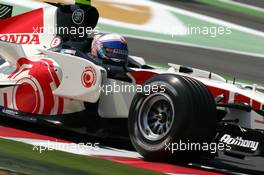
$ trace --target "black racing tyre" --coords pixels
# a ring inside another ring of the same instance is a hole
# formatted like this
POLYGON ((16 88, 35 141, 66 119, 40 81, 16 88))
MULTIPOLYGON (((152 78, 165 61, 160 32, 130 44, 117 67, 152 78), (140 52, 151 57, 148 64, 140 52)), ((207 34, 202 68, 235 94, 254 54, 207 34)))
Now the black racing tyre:
POLYGON ((178 144, 182 143, 191 144, 189 143, 209 144, 212 142, 216 134, 217 113, 215 103, 212 95, 205 85, 199 81, 189 77, 170 74, 160 74, 149 79, 143 86, 150 90, 143 93, 138 93, 135 95, 130 107, 128 123, 128 128, 131 141, 136 150, 146 159, 157 160, 168 160, 173 159, 175 160, 185 158, 189 159, 191 156, 204 154, 204 150, 197 149, 193 150, 188 149, 182 150, 178 148, 172 151, 172 144, 178 144))

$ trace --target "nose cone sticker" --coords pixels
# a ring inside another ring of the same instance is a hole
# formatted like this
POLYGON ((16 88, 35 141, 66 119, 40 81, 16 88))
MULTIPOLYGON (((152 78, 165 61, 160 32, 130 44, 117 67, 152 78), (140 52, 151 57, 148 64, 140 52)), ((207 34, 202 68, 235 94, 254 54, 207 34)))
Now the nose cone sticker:
POLYGON ((96 80, 96 71, 93 67, 89 66, 88 66, 82 74, 82 78, 81 79, 82 83, 85 88, 89 88, 93 86, 94 84, 95 86, 96 80))

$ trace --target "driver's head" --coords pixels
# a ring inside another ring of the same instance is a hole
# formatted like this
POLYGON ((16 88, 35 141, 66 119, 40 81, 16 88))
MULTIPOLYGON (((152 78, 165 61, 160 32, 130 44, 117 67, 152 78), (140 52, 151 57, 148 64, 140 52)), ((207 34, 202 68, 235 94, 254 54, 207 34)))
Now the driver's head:
POLYGON ((99 34, 95 36, 94 37, 91 48, 91 52, 92 56, 98 59, 102 59, 103 63, 110 64, 121 65, 125 65, 127 64, 128 56, 128 48, 126 40, 121 36, 117 34, 111 33, 107 33, 103 34, 99 34))

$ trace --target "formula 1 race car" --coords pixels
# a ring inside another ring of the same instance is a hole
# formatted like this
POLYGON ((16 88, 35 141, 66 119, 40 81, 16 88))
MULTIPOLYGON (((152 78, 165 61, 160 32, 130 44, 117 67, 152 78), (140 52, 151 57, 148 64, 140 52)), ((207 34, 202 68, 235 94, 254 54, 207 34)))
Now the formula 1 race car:
POLYGON ((130 139, 136 150, 145 158, 158 160, 181 157, 194 153, 202 154, 203 150, 178 150, 173 147, 173 153, 166 148, 180 142, 203 144, 201 143, 223 143, 230 148, 223 151, 227 154, 233 156, 263 156, 264 140, 264 90, 254 85, 250 85, 233 82, 229 82, 219 75, 207 71, 169 63, 170 68, 159 68, 146 64, 143 58, 133 56, 129 56, 126 66, 103 63, 99 64, 87 56, 89 45, 92 37, 87 34, 80 36, 76 33, 64 33, 48 32, 50 28, 55 29, 60 27, 73 30, 82 27, 94 29, 98 20, 98 11, 92 6, 78 4, 74 5, 54 4, 12 17, 8 17, 0 20, 0 56, 4 61, 0 68, 0 115, 30 122, 36 122, 54 125, 68 129, 85 128, 85 132, 103 136, 121 135, 130 139), (66 47, 75 48, 78 53, 74 55, 60 51, 66 47))

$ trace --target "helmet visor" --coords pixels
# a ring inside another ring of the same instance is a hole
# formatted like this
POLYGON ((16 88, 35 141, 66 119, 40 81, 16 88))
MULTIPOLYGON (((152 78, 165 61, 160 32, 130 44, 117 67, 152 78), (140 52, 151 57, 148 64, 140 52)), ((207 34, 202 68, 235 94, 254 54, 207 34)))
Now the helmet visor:
POLYGON ((104 47, 106 57, 111 59, 116 62, 118 62, 126 60, 128 56, 128 52, 129 51, 125 50, 114 48, 105 47, 105 49, 104 47))

